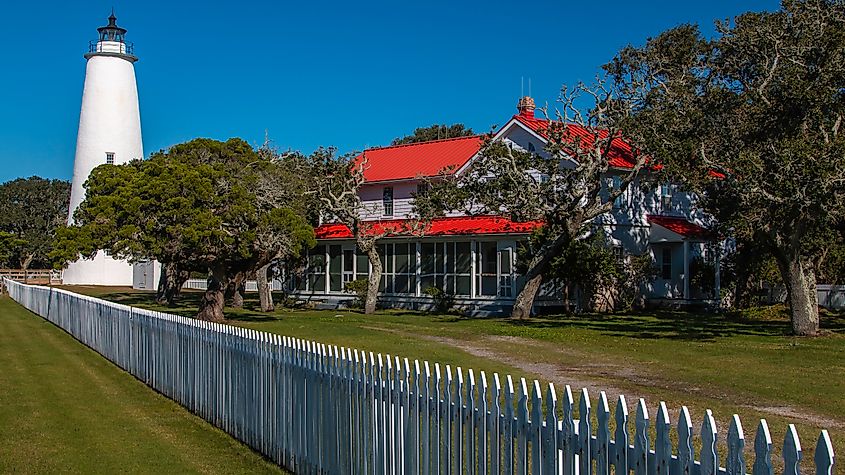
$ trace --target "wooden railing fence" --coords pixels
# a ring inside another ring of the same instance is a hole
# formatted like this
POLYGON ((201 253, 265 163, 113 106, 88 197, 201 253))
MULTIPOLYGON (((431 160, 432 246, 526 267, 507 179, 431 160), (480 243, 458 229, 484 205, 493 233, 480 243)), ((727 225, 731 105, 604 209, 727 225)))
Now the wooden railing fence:
POLYGON ((62 276, 61 271, 46 269, 30 269, 26 270, 18 269, 0 269, 0 277, 4 277, 14 281, 25 283, 36 284, 59 285, 62 283, 62 276))
MULTIPOLYGON (((505 377, 404 359, 134 308, 60 290, 7 282, 11 298, 63 329, 134 376, 295 473, 471 473, 595 475, 772 475, 772 440, 765 420, 759 421, 753 443, 754 459, 745 461, 745 429, 735 414, 727 431, 727 456, 717 453, 719 433, 712 413, 708 410, 699 431, 694 428, 688 409, 683 406, 675 426, 677 443, 673 447, 668 409, 661 401, 656 415, 650 414, 643 398, 637 402, 635 414, 630 415, 624 396, 620 396, 612 413, 604 391, 594 400, 582 389, 577 403, 569 385, 561 393, 553 386, 505 377), (693 451, 695 436, 700 437, 701 451, 693 451), (649 425, 654 424, 654 441, 649 438, 649 425)), ((784 474, 798 475, 802 464, 802 447, 794 424, 788 426, 782 452, 784 474)), ((833 474, 834 452, 827 429, 818 436, 812 467, 817 475, 833 474)))

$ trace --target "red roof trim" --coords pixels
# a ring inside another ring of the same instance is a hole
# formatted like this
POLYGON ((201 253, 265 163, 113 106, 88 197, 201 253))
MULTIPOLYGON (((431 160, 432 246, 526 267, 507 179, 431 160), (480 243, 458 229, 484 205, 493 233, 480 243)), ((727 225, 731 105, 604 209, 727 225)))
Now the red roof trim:
MULTIPOLYGON (((427 237, 436 236, 488 235, 496 234, 528 234, 540 226, 540 222, 528 222, 518 223, 503 217, 491 216, 473 216, 471 217, 452 217, 434 218, 422 234, 427 237)), ((363 222, 369 226, 372 226, 373 232, 380 233, 387 232, 387 237, 397 237, 410 232, 407 220, 396 219, 396 220, 373 221, 363 222)), ((315 231, 316 239, 350 239, 354 237, 347 226, 339 223, 322 224, 315 231)))
POLYGON ((647 215, 647 219, 649 223, 658 225, 684 237, 706 237, 712 235, 711 231, 684 218, 655 215, 647 215))

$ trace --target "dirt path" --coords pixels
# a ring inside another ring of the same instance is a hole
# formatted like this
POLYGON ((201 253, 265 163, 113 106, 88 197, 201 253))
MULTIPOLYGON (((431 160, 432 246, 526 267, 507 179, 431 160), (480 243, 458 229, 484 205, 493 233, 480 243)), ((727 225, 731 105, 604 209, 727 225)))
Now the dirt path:
MULTIPOLYGON (((456 348, 475 356, 511 366, 539 379, 553 383, 558 391, 570 384, 577 407, 580 390, 586 388, 594 402, 601 391, 605 392, 612 411, 620 395, 625 395, 629 411, 632 415, 636 404, 640 397, 653 404, 653 390, 664 390, 682 395, 693 394, 698 398, 717 399, 739 408, 747 408, 765 415, 777 416, 794 421, 800 421, 817 427, 845 429, 845 422, 809 412, 807 409, 788 405, 775 406, 760 404, 749 404, 745 398, 733 396, 720 391, 703 387, 690 387, 685 383, 665 379, 633 366, 605 361, 571 348, 562 348, 549 343, 513 336, 494 336, 486 335, 472 341, 456 339, 443 336, 427 335, 380 327, 364 327, 369 329, 396 334, 411 338, 419 338, 456 348), (501 350, 504 344, 519 351, 506 352, 501 350), (548 362, 550 354, 555 362, 548 362)), ((676 421, 680 408, 670 408, 671 419, 676 421)), ((726 428, 729 421, 723 418, 719 423, 726 428)))

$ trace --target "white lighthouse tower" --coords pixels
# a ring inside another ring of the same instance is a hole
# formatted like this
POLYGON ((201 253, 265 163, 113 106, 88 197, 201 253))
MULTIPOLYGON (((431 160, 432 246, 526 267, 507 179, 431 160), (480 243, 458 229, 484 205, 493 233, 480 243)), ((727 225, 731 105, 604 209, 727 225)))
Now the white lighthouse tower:
MULTIPOLYGON (((138 58, 133 55, 132 45, 125 42, 126 29, 118 27, 113 11, 108 20, 108 25, 98 28, 99 38, 89 45, 89 52, 84 55, 87 61, 75 157, 68 222, 73 224, 73 214, 85 197, 84 183, 93 169, 101 164, 122 164, 134 159, 143 159, 139 106, 134 66, 138 58)), ((101 250, 93 260, 81 259, 71 264, 64 272, 62 281, 66 284, 93 285, 132 285, 132 267, 128 262, 113 259, 101 250)))

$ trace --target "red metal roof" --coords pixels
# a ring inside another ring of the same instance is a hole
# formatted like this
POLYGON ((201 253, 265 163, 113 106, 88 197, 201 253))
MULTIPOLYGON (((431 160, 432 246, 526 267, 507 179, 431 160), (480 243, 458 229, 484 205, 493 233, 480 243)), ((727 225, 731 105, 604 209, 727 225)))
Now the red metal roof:
POLYGON ((647 218, 648 222, 652 224, 656 224, 684 237, 705 237, 712 234, 710 231, 703 227, 691 222, 684 218, 676 217, 653 215, 648 215, 647 218))
MULTIPOLYGON (((480 235, 491 234, 528 234, 541 225, 541 222, 530 222, 518 223, 502 217, 490 216, 474 216, 472 217, 446 217, 433 219, 425 230, 424 236, 433 236, 480 235)), ((371 221, 365 223, 372 228, 374 233, 386 232, 390 235, 410 232, 410 221, 397 219, 395 220, 371 221)), ((316 239, 350 239, 354 237, 346 225, 335 223, 330 224, 323 224, 315 229, 316 239)))
MULTIPOLYGON (((611 149, 608 154, 609 162, 609 166, 620 168, 632 168, 636 162, 630 144, 618 137, 611 140, 611 149)), ((548 132, 549 127, 552 122, 546 119, 540 119, 522 114, 516 114, 513 118, 544 138, 548 138, 548 132)), ((566 132, 573 140, 581 140, 581 148, 587 148, 591 147, 594 134, 582 126, 575 124, 566 124, 566 132)), ((608 131, 599 131, 599 136, 603 139, 607 137, 608 131)))
POLYGON ((480 135, 456 138, 368 149, 356 158, 357 163, 365 156, 367 160, 367 168, 364 173, 367 182, 374 182, 410 179, 421 176, 426 177, 436 176, 444 169, 453 167, 457 169, 466 164, 468 160, 478 152, 482 145, 483 139, 480 135))

